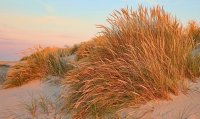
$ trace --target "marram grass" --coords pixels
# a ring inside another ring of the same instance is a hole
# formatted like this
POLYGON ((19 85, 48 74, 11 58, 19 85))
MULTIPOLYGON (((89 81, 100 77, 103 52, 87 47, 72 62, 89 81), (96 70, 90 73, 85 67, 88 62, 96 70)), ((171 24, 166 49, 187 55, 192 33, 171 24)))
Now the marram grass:
POLYGON ((150 100, 159 98, 164 99, 170 99, 169 93, 170 94, 178 95, 180 91, 185 90, 185 82, 188 77, 194 76, 200 72, 198 68, 191 66, 195 61, 194 59, 190 58, 194 45, 194 40, 188 36, 181 24, 173 17, 162 8, 158 6, 148 9, 140 6, 136 12, 131 9, 123 9, 120 11, 115 11, 108 20, 110 27, 103 26, 99 26, 102 30, 102 34, 103 38, 106 42, 103 44, 93 44, 93 52, 89 52, 87 57, 92 57, 93 60, 85 60, 84 62, 80 62, 77 68, 68 72, 64 81, 63 80, 63 85, 67 87, 70 86, 70 91, 63 92, 64 103, 63 110, 67 110, 74 113, 74 118, 81 119, 90 117, 93 118, 104 118, 105 114, 114 113, 117 109, 122 108, 128 105, 136 105, 144 103, 150 100))
POLYGON ((67 58, 68 53, 66 49, 52 48, 38 48, 40 49, 36 49, 34 53, 31 55, 27 57, 22 60, 17 64, 10 69, 12 70, 9 70, 6 81, 4 82, 4 86, 2 87, 7 88, 12 87, 19 86, 32 80, 41 80, 47 76, 47 75, 60 76, 62 77, 67 71, 72 69, 73 67, 73 65, 65 59, 67 58))

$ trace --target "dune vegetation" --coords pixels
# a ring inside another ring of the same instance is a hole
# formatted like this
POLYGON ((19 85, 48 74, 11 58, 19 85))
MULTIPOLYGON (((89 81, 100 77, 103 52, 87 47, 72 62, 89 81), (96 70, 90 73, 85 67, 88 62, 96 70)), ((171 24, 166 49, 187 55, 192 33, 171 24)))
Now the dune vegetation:
POLYGON ((11 71, 10 69, 7 76, 7 80, 4 83, 4 88, 19 86, 23 84, 32 80, 37 80, 35 79, 41 80, 45 78, 45 76, 49 75, 58 76, 63 76, 65 72, 72 69, 73 67, 72 63, 69 62, 65 57, 69 54, 69 50, 65 49, 57 48, 51 47, 53 48, 47 47, 49 48, 42 48, 40 47, 35 49, 34 48, 35 52, 29 56, 22 58, 21 61, 11 68, 11 71))
POLYGON ((187 79, 191 79, 194 82, 199 75, 199 57, 193 57, 191 54, 195 46, 196 39, 194 39, 191 29, 188 32, 175 17, 173 17, 162 8, 160 6, 149 9, 140 6, 136 12, 131 9, 124 9, 114 12, 108 20, 110 27, 103 26, 99 26, 102 30, 102 39, 105 43, 99 44, 98 42, 92 41, 88 42, 88 45, 93 47, 91 53, 86 49, 79 49, 79 52, 87 52, 87 57, 93 58, 90 60, 85 60, 79 63, 79 67, 68 72, 64 81, 63 80, 63 85, 70 85, 70 91, 63 94, 65 101, 63 108, 75 113, 74 118, 85 118, 91 116, 97 118, 105 118, 104 116, 109 113, 114 113, 115 111, 128 105, 135 105, 142 104, 150 100, 157 99, 170 99, 169 94, 179 95, 180 91, 185 91, 187 87, 187 79))
POLYGON ((193 21, 190 21, 187 27, 188 32, 189 36, 193 38, 193 39, 196 44, 200 43, 200 26, 197 22, 193 21))
POLYGON ((82 43, 71 48, 39 48, 31 55, 23 58, 20 62, 11 68, 8 73, 6 81, 4 83, 4 88, 19 86, 29 81, 38 79, 41 80, 50 75, 62 77, 62 87, 67 90, 62 91, 61 98, 63 103, 61 108, 63 112, 68 112, 72 114, 74 119, 97 118, 95 119, 105 118, 110 114, 114 117, 116 111, 127 106, 138 106, 154 99, 170 99, 170 94, 177 95, 183 91, 187 91, 187 82, 191 81, 195 82, 200 75, 200 55, 192 53, 197 47, 200 41, 200 25, 194 21, 189 23, 189 25, 185 27, 174 17, 168 13, 161 7, 157 6, 150 9, 140 6, 137 11, 127 8, 116 11, 108 18, 109 27, 101 25, 97 26, 102 30, 100 35, 87 42, 82 43), (75 56, 76 58, 71 61, 69 56, 75 56))
POLYGON ((99 52, 95 50, 97 50, 96 47, 100 47, 106 45, 106 40, 104 36, 104 35, 100 36, 96 36, 98 37, 92 39, 92 40, 85 42, 81 43, 79 46, 79 47, 76 52, 77 58, 79 60, 86 58, 87 59, 89 58, 91 60, 94 58, 92 54, 91 56, 92 53, 99 52))
POLYGON ((6 75, 8 70, 10 66, 2 64, 0 64, 0 84, 2 84, 6 79, 6 75))

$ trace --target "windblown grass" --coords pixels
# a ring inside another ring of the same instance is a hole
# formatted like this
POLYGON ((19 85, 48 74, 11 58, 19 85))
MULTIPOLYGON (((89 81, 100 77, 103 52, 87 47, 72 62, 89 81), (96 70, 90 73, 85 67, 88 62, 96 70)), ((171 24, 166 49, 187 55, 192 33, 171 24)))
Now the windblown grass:
MULTIPOLYGON (((103 118, 107 113, 111 113, 120 108, 122 108, 128 105, 135 105, 144 103, 150 100, 158 98, 165 99, 170 99, 169 94, 178 95, 180 91, 185 89, 185 81, 187 77, 195 76, 191 66, 196 60, 191 59, 191 53, 194 47, 194 42, 192 38, 188 36, 181 24, 173 17, 158 6, 150 9, 140 6, 136 12, 131 9, 124 9, 114 12, 108 20, 110 27, 102 26, 98 26, 103 29, 102 31, 102 36, 104 36, 105 44, 100 44, 95 47, 89 45, 95 49, 93 53, 85 53, 94 59, 79 63, 79 67, 67 73, 66 78, 63 83, 63 85, 70 85, 70 91, 62 94, 65 101, 63 108, 72 112, 75 113, 74 118, 81 119, 92 116, 95 118, 103 118), (66 95, 70 92, 69 96, 66 95)), ((199 73, 199 70, 195 69, 195 73, 199 73)), ((88 50, 80 50, 84 52, 88 50)))
POLYGON ((43 76, 45 72, 44 70, 39 67, 35 64, 31 64, 27 62, 21 62, 17 64, 11 68, 8 72, 6 80, 3 85, 4 88, 8 88, 12 87, 19 86, 32 80, 41 79, 43 76))
POLYGON ((187 27, 188 32, 189 36, 191 36, 193 40, 194 40, 196 44, 200 43, 200 26, 197 22, 193 21, 190 21, 187 27))
POLYGON ((17 86, 19 86, 31 80, 35 80, 38 79, 40 80, 44 78, 45 76, 50 75, 59 76, 63 76, 65 72, 66 72, 74 67, 73 66, 70 62, 67 61, 65 57, 69 54, 68 53, 66 49, 52 48, 37 48, 33 54, 25 58, 20 62, 11 68, 12 69, 8 72, 7 79, 4 84, 4 87, 7 88, 17 86))
POLYGON ((193 56, 193 55, 188 56, 187 65, 187 69, 186 73, 187 77, 193 81, 195 81, 196 76, 197 77, 200 77, 200 55, 198 52, 197 56, 193 56))
POLYGON ((200 41, 200 25, 195 21, 190 21, 186 29, 186 32, 189 38, 190 36, 193 39, 194 43, 194 48, 193 48, 194 50, 188 58, 188 69, 189 69, 187 73, 190 77, 190 78, 199 77, 200 75, 200 54, 199 50, 200 46, 199 48, 200 43, 199 45, 200 41))
POLYGON ((95 53, 93 52, 98 52, 94 50, 96 50, 96 47, 103 45, 106 45, 106 41, 104 37, 105 36, 99 36, 97 37, 92 39, 92 40, 85 42, 81 43, 78 49, 77 48, 77 52, 76 52, 78 60, 80 60, 84 58, 85 58, 93 59, 94 58, 89 56, 93 56, 91 54, 95 53))
POLYGON ((73 47, 69 48, 69 54, 72 55, 76 54, 80 46, 80 45, 75 44, 73 47))

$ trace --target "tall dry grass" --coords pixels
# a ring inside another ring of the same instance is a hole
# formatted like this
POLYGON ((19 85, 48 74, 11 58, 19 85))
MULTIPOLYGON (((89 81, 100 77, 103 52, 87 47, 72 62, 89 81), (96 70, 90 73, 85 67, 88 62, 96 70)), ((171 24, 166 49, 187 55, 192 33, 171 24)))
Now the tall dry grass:
POLYGON ((190 37, 191 36, 192 37, 196 44, 200 43, 200 24, 195 21, 190 21, 187 27, 187 31, 190 37))
POLYGON ((80 46, 80 45, 75 44, 74 46, 69 48, 69 54, 72 55, 76 54, 80 46))
POLYGON ((98 26, 103 29, 102 34, 107 45, 101 44, 94 49, 95 52, 89 53, 90 57, 93 57, 93 60, 82 62, 78 65, 79 67, 71 71, 67 74, 63 84, 64 85, 70 86, 70 91, 63 93, 63 98, 65 99, 65 103, 62 110, 67 110, 75 113, 74 118, 81 119, 92 116, 91 118, 104 118, 105 114, 114 112, 118 109, 130 105, 137 105, 156 98, 169 99, 169 94, 179 95, 179 91, 186 89, 185 83, 186 77, 193 76, 193 72, 189 66, 195 61, 190 59, 191 53, 194 43, 193 39, 189 37, 179 22, 162 8, 158 6, 148 9, 140 6, 137 11, 130 9, 123 9, 120 11, 115 11, 108 20, 110 27, 102 26, 98 26))
POLYGON ((19 86, 29 81, 38 79, 40 80, 44 78, 48 75, 59 76, 63 76, 65 72, 66 72, 74 67, 73 66, 70 62, 67 61, 65 57, 68 55, 68 50, 64 49, 56 48, 54 47, 50 48, 44 48, 38 47, 40 48, 36 48, 34 53, 29 56, 22 59, 19 63, 12 67, 10 71, 8 72, 7 79, 4 83, 4 88, 14 87, 15 86, 19 86))
POLYGON ((200 43, 199 45, 200 41, 200 24, 199 24, 195 21, 190 21, 188 24, 187 28, 186 26, 186 34, 193 39, 194 43, 194 48, 193 48, 194 50, 188 58, 188 69, 189 69, 187 73, 189 76, 189 78, 193 78, 198 77, 200 76, 200 55, 199 50, 200 46, 199 48, 200 43))
POLYGON ((76 53, 78 61, 79 60, 86 58, 92 59, 95 57, 89 57, 91 56, 93 55, 90 55, 94 53, 98 51, 94 51, 97 49, 95 48, 103 45, 107 45, 105 44, 107 43, 103 35, 102 36, 98 36, 89 41, 85 42, 82 42, 79 46, 79 48, 78 48, 76 53))

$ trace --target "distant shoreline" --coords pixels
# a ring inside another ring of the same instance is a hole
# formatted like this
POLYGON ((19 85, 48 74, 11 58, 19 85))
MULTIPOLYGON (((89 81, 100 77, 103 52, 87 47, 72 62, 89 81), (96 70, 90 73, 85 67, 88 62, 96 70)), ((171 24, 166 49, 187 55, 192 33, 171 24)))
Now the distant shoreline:
POLYGON ((0 61, 0 66, 5 66, 6 65, 11 66, 15 65, 18 61, 0 61))

